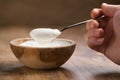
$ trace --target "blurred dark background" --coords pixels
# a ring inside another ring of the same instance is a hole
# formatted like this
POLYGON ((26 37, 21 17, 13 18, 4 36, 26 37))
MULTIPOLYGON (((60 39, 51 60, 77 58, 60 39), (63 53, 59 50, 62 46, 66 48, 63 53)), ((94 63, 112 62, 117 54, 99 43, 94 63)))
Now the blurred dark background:
POLYGON ((67 25, 84 20, 90 18, 90 11, 95 7, 100 7, 101 3, 106 2, 112 4, 119 4, 120 2, 120 0, 0 0, 0 26, 19 25, 39 26, 41 25, 54 26, 60 26, 67 25))

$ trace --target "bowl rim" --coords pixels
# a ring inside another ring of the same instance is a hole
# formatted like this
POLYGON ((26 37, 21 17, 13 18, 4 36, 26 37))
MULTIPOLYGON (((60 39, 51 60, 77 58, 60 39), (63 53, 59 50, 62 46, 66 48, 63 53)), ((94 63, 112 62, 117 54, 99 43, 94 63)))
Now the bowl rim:
POLYGON ((31 38, 16 38, 18 39, 14 39, 9 42, 9 44, 17 47, 25 48, 38 49, 47 49, 45 48, 49 49, 56 48, 61 48, 68 47, 76 45, 75 41, 67 39, 59 38, 54 39, 57 40, 58 40, 70 42, 70 44, 69 45, 65 45, 53 47, 36 47, 26 46, 22 46, 18 44, 13 43, 19 40, 23 40, 27 41, 30 40, 34 40, 31 38))

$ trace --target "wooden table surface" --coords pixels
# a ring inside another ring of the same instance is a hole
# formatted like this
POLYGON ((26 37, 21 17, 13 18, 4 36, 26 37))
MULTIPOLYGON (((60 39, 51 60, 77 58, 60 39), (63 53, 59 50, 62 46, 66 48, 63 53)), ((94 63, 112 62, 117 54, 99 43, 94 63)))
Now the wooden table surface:
POLYGON ((16 59, 16 58, 11 51, 9 45, 9 41, 16 38, 27 37, 29 37, 29 35, 28 35, 30 30, 34 28, 31 27, 21 26, 12 26, 8 27, 4 27, 0 28, 0 80, 120 80, 120 66, 113 63, 103 55, 88 48, 87 44, 86 43, 86 31, 84 27, 79 27, 69 30, 64 31, 60 37, 61 38, 65 38, 73 40, 76 42, 77 46, 71 58, 63 65, 59 68, 54 70, 37 70, 26 67, 16 59))

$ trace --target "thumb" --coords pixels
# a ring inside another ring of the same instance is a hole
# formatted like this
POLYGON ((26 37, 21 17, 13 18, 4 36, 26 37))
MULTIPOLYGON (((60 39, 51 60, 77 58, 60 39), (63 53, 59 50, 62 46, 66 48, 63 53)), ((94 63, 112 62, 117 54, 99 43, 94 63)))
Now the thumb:
POLYGON ((113 17, 119 7, 119 5, 112 5, 104 3, 101 5, 102 12, 107 16, 112 17, 113 17))

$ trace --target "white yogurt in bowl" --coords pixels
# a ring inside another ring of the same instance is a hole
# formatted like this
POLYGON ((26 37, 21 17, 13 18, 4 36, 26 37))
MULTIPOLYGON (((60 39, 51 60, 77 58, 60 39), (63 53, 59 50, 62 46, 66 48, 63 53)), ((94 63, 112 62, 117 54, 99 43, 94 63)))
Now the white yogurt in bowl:
POLYGON ((64 41, 60 39, 56 39, 50 42, 51 43, 44 44, 40 44, 37 42, 33 40, 29 40, 24 42, 20 44, 21 46, 32 47, 42 47, 46 48, 50 47, 54 47, 67 46, 71 45, 71 43, 67 41, 64 41))

